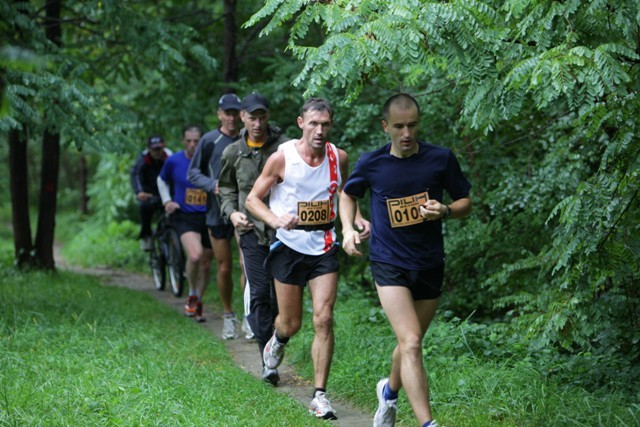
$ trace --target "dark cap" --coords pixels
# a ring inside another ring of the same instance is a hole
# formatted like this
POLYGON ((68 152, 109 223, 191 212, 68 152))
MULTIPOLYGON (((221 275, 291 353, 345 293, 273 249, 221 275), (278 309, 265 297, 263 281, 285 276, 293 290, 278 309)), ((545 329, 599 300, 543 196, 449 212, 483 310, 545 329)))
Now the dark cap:
POLYGON ((153 136, 148 139, 148 148, 152 149, 159 148, 164 148, 165 144, 163 138, 159 136, 153 136))
POLYGON ((240 110, 241 106, 241 101, 239 97, 234 93, 230 93, 222 96, 219 100, 218 104, 219 108, 225 111, 234 109, 235 110, 240 110))
POLYGON ((258 93, 252 93, 244 97, 242 101, 241 109, 245 111, 250 113, 256 110, 261 109, 266 110, 264 111, 269 111, 269 105, 267 101, 263 96, 258 93))

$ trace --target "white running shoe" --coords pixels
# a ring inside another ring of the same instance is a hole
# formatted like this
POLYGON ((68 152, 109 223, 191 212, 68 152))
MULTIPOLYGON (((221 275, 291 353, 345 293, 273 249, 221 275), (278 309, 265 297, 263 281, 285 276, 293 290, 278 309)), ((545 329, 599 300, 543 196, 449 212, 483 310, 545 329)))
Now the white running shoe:
POLYGON ((235 339, 238 335, 236 326, 239 322, 234 315, 230 316, 224 315, 223 320, 222 339, 226 340, 231 339, 235 339))
POLYGON ((242 326, 242 330, 245 334, 245 339, 250 340, 254 338, 255 336, 252 330, 246 317, 243 317, 242 326))
POLYGON ((383 392, 385 386, 389 380, 388 378, 384 378, 377 383, 376 392, 379 401, 379 405, 374 417, 373 427, 393 427, 395 423, 397 408, 397 399, 389 400, 384 399, 383 392))
POLYGON ((267 343, 264 348, 263 355, 263 360, 266 367, 273 369, 277 368, 281 363, 284 356, 285 345, 277 341, 276 336, 274 332, 273 336, 267 343))
POLYGON ((263 368, 262 379, 267 382, 273 385, 274 386, 276 386, 280 379, 277 369, 270 369, 265 366, 263 368))
POLYGON ((335 411, 332 407, 324 392, 317 392, 315 397, 311 401, 310 405, 309 412, 314 414, 318 418, 329 420, 336 420, 337 416, 335 415, 335 411))

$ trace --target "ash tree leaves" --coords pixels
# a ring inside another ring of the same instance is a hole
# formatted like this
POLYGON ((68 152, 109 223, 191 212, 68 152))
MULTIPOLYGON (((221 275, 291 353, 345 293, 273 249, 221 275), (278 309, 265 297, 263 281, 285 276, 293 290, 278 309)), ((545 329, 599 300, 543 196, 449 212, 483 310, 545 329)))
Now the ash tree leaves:
POLYGON ((639 204, 640 118, 640 10, 637 0, 550 1, 514 0, 501 1, 351 0, 302 1, 269 0, 245 25, 268 19, 263 35, 283 26, 291 25, 288 47, 305 65, 293 83, 306 91, 305 95, 315 95, 329 87, 343 92, 346 101, 354 107, 367 91, 390 92, 402 90, 417 94, 436 94, 428 99, 430 111, 451 111, 455 124, 434 137, 446 142, 463 138, 472 141, 460 148, 473 151, 474 188, 483 196, 476 199, 476 212, 463 229, 453 224, 446 227, 478 238, 481 251, 469 246, 464 237, 448 236, 456 251, 451 263, 472 281, 475 275, 498 309, 513 313, 513 325, 524 331, 523 338, 535 336, 538 348, 551 343, 576 352, 585 351, 604 360, 612 354, 625 354, 629 361, 640 361, 640 353, 630 350, 640 339, 640 325, 632 320, 640 318, 640 251, 639 204), (522 244, 511 242, 508 234, 522 236, 522 244), (497 254, 498 262, 490 259, 487 254, 497 254))

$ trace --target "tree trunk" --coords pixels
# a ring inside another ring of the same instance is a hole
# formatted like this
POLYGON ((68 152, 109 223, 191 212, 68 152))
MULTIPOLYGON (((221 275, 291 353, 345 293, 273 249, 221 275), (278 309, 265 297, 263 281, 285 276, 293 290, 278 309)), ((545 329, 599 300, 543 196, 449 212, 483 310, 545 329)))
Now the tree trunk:
POLYGON ((42 156, 41 183, 39 202, 39 209, 38 222, 35 246, 37 260, 39 267, 46 269, 55 270, 55 263, 53 253, 55 226, 55 219, 57 203, 57 192, 59 168, 60 148, 60 135, 46 130, 43 135, 42 156))
POLYGON ((89 197, 87 192, 88 188, 88 171, 86 159, 85 155, 82 153, 80 153, 79 166, 78 176, 80 196, 80 211, 82 215, 86 216, 89 212, 88 205, 89 197))
POLYGON ((230 84, 238 81, 238 67, 236 55, 236 37, 237 33, 236 26, 236 6, 237 0, 224 0, 224 23, 223 44, 224 48, 223 75, 223 79, 225 86, 222 92, 228 92, 234 89, 230 84))
POLYGON ((28 181, 27 154, 27 142, 26 133, 14 129, 9 132, 9 163, 10 193, 12 209, 12 222, 16 265, 20 268, 26 266, 31 265, 31 254, 33 250, 29 213, 28 181))
MULTIPOLYGON (((55 219, 57 203, 57 194, 60 152, 60 133, 46 128, 43 135, 42 154, 41 182, 39 202, 38 223, 35 243, 37 262, 40 268, 55 270, 53 251, 55 228, 55 219)), ((46 4, 45 33, 47 38, 59 47, 61 43, 61 27, 60 23, 61 5, 61 0, 48 0, 46 4)), ((54 98, 51 103, 58 102, 54 98)))

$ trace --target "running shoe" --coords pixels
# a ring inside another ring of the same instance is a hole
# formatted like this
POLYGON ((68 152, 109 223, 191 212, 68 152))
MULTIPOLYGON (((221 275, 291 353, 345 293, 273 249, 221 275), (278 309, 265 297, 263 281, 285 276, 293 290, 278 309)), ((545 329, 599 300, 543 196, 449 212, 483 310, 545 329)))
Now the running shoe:
POLYGON ((277 341, 275 331, 272 337, 265 346, 263 353, 263 359, 265 366, 271 369, 277 368, 281 363, 284 356, 285 345, 277 341))
POLYGON ((198 301, 198 297, 196 296, 189 296, 186 302, 184 309, 184 315, 188 317, 194 317, 196 313, 196 305, 198 301))
POLYGON ((194 321, 201 323, 206 321, 206 319, 203 314, 203 306, 202 302, 197 302, 196 305, 196 312, 194 316, 194 321))
POLYGON ((314 414, 318 418, 329 420, 336 420, 335 410, 331 406, 329 400, 326 398, 326 394, 323 392, 317 392, 315 396, 311 401, 310 405, 309 412, 314 414))
POLYGON ((276 386, 280 379, 277 369, 270 369, 265 366, 263 368, 262 379, 267 382, 273 385, 274 386, 276 386))
POLYGON ((222 339, 226 340, 231 339, 235 339, 238 335, 236 326, 238 322, 234 314, 225 314, 223 317, 222 339))
POLYGON ((379 405, 374 417, 373 427, 393 427, 395 423, 397 408, 397 398, 392 400, 386 400, 383 395, 383 390, 388 382, 388 378, 384 378, 377 383, 376 392, 379 403, 379 405))
POLYGON ((242 330, 245 334, 245 339, 250 340, 254 338, 255 336, 249 324, 247 317, 243 317, 242 326, 242 330))

